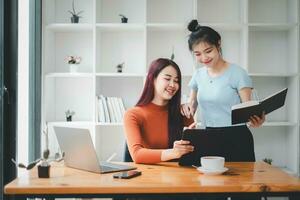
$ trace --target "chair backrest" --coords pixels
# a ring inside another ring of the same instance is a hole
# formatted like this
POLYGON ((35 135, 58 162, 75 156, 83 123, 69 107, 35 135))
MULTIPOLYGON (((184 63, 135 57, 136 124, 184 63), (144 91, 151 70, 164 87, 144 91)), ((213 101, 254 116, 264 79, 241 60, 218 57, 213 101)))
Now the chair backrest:
POLYGON ((124 157, 124 162, 133 162, 133 161, 128 148, 127 142, 125 142, 125 146, 124 157))

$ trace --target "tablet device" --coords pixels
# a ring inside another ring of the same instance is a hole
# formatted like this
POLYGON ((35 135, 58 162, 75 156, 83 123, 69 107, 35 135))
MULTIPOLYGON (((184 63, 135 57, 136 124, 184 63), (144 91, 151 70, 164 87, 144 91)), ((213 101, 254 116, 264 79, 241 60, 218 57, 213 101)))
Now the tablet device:
POLYGON ((183 155, 179 160, 179 165, 184 166, 189 166, 193 165, 200 166, 200 158, 203 156, 223 156, 223 158, 226 153, 225 152, 224 143, 226 142, 223 129, 185 129, 182 136, 182 140, 187 140, 191 142, 191 145, 195 146, 194 147, 194 151, 190 153, 183 155))

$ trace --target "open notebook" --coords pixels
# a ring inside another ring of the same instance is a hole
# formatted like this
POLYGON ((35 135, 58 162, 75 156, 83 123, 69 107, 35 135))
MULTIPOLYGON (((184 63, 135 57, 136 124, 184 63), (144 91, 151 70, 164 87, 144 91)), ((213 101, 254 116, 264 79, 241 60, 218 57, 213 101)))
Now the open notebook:
POLYGON ((257 115, 257 116, 261 116, 264 111, 266 115, 267 114, 281 107, 285 104, 286 95, 289 88, 285 88, 271 95, 260 101, 250 101, 242 103, 232 106, 232 110, 231 114, 232 120, 232 124, 234 124, 245 123, 249 121, 250 116, 257 115))

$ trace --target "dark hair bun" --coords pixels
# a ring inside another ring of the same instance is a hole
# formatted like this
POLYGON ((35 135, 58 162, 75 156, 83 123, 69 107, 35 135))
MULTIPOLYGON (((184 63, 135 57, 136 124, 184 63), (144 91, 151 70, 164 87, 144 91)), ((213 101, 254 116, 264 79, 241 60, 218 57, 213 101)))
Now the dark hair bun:
POLYGON ((189 31, 194 32, 198 30, 200 26, 198 23, 199 22, 195 19, 191 20, 193 21, 190 21, 187 27, 189 31))

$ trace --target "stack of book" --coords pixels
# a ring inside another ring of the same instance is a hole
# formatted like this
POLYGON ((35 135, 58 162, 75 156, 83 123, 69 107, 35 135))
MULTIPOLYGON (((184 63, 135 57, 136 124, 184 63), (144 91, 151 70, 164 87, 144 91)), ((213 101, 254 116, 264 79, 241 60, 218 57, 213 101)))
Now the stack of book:
POLYGON ((99 96, 96 96, 97 117, 97 121, 103 123, 122 123, 124 114, 125 112, 125 107, 122 98, 118 97, 106 97, 102 95, 97 95, 99 96))

